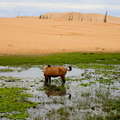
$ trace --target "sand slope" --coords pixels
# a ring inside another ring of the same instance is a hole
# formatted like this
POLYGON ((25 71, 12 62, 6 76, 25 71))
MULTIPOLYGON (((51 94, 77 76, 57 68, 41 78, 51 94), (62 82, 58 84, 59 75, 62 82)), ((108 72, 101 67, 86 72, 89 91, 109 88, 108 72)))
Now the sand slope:
MULTIPOLYGON (((86 22, 84 21, 91 22, 89 21, 94 22, 103 22, 105 15, 101 14, 89 13, 83 13, 73 12, 69 13, 63 12, 65 13, 47 13, 42 15, 42 19, 44 17, 45 20, 46 18, 49 19, 53 19, 66 20, 79 21, 83 21, 86 22)), ((107 15, 107 22, 112 23, 120 23, 120 18, 107 15)))
POLYGON ((34 17, 20 18, 0 18, 0 55, 9 54, 42 54, 46 53, 65 52, 72 52, 76 51, 89 52, 94 52, 98 51, 105 52, 120 52, 120 18, 109 16, 108 22, 107 23, 103 23, 102 18, 103 20, 103 15, 95 14, 90 14, 86 15, 86 20, 86 21, 78 21, 77 18, 78 13, 74 13, 74 20, 70 21, 69 21, 64 18, 66 18, 72 13, 54 13, 57 15, 52 15, 51 19, 39 19, 34 17), (94 16, 100 16, 96 18, 98 18, 99 22, 93 21, 92 22, 88 21, 87 22, 87 17, 89 19, 91 15, 94 16))

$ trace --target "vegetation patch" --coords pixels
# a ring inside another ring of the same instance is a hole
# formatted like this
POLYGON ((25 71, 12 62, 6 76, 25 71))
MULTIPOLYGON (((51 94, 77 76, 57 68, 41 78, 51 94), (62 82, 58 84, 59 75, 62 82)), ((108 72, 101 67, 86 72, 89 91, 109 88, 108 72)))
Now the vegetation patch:
POLYGON ((13 72, 15 70, 11 69, 0 69, 0 72, 13 72))
POLYGON ((1 76, 0 75, 0 80, 5 80, 7 82, 14 82, 22 79, 20 79, 20 78, 8 76, 9 77, 1 76))
POLYGON ((92 94, 89 92, 85 92, 84 94, 84 92, 80 95, 83 97, 88 97, 92 94))
POLYGON ((58 120, 68 120, 69 118, 70 113, 69 110, 68 110, 64 107, 62 107, 57 110, 52 110, 50 114, 49 112, 47 115, 48 118, 51 118, 57 114, 58 118, 58 120))
POLYGON ((120 67, 116 67, 116 68, 110 70, 105 69, 99 70, 101 69, 96 69, 95 72, 97 74, 103 74, 103 77, 109 76, 113 76, 113 75, 117 77, 119 77, 120 76, 120 72, 117 70, 115 69, 118 68, 120 68, 120 67))
POLYGON ((101 79, 99 80, 95 80, 97 81, 104 84, 109 85, 114 83, 113 79, 101 79))
POLYGON ((120 90, 120 88, 113 87, 110 89, 119 90, 120 90))
MULTIPOLYGON (((54 78, 51 84, 45 85, 40 81, 44 82, 44 78, 39 78, 29 77, 26 79, 21 78, 23 82, 21 86, 25 87, 25 85, 33 95, 32 100, 38 102, 39 106, 35 107, 37 103, 31 102, 27 98, 32 96, 29 94, 24 94, 23 92, 24 88, 0 88, 0 116, 5 118, 14 119, 25 119, 29 117, 29 113, 31 115, 30 119, 41 120, 47 119, 54 120, 54 119, 61 120, 73 119, 90 120, 120 120, 120 98, 119 94, 120 90, 119 86, 120 78, 120 53, 80 53, 62 53, 52 54, 41 56, 0 56, 0 65, 15 66, 19 70, 27 70, 34 65, 41 69, 47 64, 55 65, 62 65, 66 67, 69 63, 73 68, 72 75, 75 71, 75 76, 66 76, 66 83, 63 87, 62 84, 61 78, 54 78), (29 109, 27 114, 26 109, 30 107, 34 107, 29 109), (68 95, 71 94, 70 100, 68 95), (77 72, 77 68, 79 69, 77 72), (32 111, 34 111, 34 115, 32 111), (76 71, 73 70, 76 69, 76 71)), ((12 82, 20 79, 16 77, 10 77, 0 76, 1 87, 5 87, 5 85, 12 85, 13 83, 7 83, 12 82)), ((19 84, 20 80, 14 83, 15 85, 19 84)), ((38 73, 34 70, 36 75, 38 73)))
POLYGON ((26 108, 33 107, 37 105, 37 103, 33 102, 27 100, 28 97, 33 97, 29 94, 22 93, 24 92, 22 91, 26 89, 24 88, 0 88, 0 113, 4 113, 4 115, 0 116, 2 117, 0 118, 5 117, 12 119, 24 119, 28 117, 30 115, 25 113, 26 108))
MULTIPOLYGON (((77 67, 83 69, 89 69, 89 68, 93 69, 106 70, 104 69, 110 70, 116 68, 112 65, 100 64, 77 64, 77 67)), ((92 63, 92 62, 91 61, 91 63, 92 63)))
POLYGON ((30 56, 25 55, 27 56, 0 56, 0 65, 4 66, 8 65, 12 65, 13 67, 13 65, 17 66, 24 65, 36 65, 51 64, 53 65, 58 64, 60 65, 65 63, 70 64, 77 64, 81 63, 86 64, 92 63, 105 64, 120 64, 120 53, 85 53, 76 52, 72 53, 60 53, 48 54, 41 56, 43 55, 32 56, 28 55, 30 56))
MULTIPOLYGON (((120 96, 115 98, 117 99, 115 100, 111 98, 106 102, 103 103, 103 108, 104 106, 103 110, 107 112, 110 112, 115 114, 115 112, 120 113, 120 96)), ((118 114, 119 116, 120 119, 120 114, 118 114)))
POLYGON ((73 104, 66 105, 66 103, 64 106, 57 109, 53 109, 48 112, 46 118, 51 119, 65 120, 74 119, 79 120, 77 119, 88 120, 119 120, 120 118, 120 97, 112 96, 111 97, 110 91, 105 90, 102 88, 100 88, 96 90, 94 96, 93 95, 92 91, 84 92, 82 92, 80 96, 76 96, 73 98, 72 99, 73 104))
POLYGON ((79 85, 86 87, 86 86, 90 86, 92 84, 86 83, 82 83, 79 85))

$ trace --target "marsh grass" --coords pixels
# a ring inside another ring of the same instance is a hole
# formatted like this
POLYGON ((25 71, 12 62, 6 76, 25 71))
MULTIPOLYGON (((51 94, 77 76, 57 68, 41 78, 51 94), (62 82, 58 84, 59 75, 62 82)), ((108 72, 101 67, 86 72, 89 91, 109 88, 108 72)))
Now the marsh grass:
POLYGON ((113 79, 98 79, 100 80, 95 80, 101 83, 109 85, 114 83, 113 79))
MULTIPOLYGON (((111 86, 111 81, 113 81, 113 79, 105 79, 104 76, 100 77, 99 79, 97 78, 92 79, 94 78, 87 79, 86 84, 85 81, 87 77, 89 73, 90 75, 92 70, 88 68, 92 66, 87 65, 88 69, 85 69, 83 78, 79 78, 79 79, 75 78, 75 76, 69 77, 67 77, 67 81, 65 86, 64 87, 60 86, 61 81, 59 78, 52 81, 52 85, 50 86, 43 87, 38 87, 39 89, 39 93, 42 92, 47 91, 51 92, 51 93, 50 97, 38 96, 39 98, 39 108, 38 106, 34 107, 33 103, 27 100, 27 97, 31 97, 28 95, 22 93, 24 92, 21 92, 25 89, 20 89, 19 93, 15 88, 14 92, 15 90, 14 100, 12 96, 13 101, 13 103, 18 102, 20 102, 15 104, 19 104, 20 104, 19 108, 14 108, 14 104, 11 104, 11 100, 9 99, 10 100, 4 103, 8 103, 7 107, 9 107, 14 111, 12 112, 5 111, 7 112, 1 115, 3 116, 0 116, 4 118, 17 119, 25 119, 29 117, 30 117, 27 111, 26 113, 25 111, 27 107, 33 107, 33 112, 35 109, 39 111, 39 114, 44 108, 46 112, 47 111, 45 115, 39 115, 33 119, 44 120, 42 119, 51 120, 55 119, 60 120, 67 120, 65 119, 71 120, 75 119, 78 120, 80 119, 85 120, 89 120, 91 119, 96 120, 100 119, 101 120, 109 120, 109 119, 113 120, 117 119, 119 120, 120 113, 118 108, 120 104, 119 101, 120 97, 118 96, 112 96, 111 94, 111 90, 119 90, 111 86), (72 96, 71 100, 70 98, 69 100, 67 96, 61 96, 61 94, 65 93, 64 88, 66 92, 70 92, 72 96), (72 87, 74 86, 71 85, 78 82, 77 86, 72 87), (107 85, 105 84, 110 83, 110 85, 105 86, 107 85), (15 98, 18 94, 19 98, 15 98), (96 80, 100 80, 103 82, 98 81, 96 80), (56 108, 55 106, 60 106, 56 108), (98 87, 97 83, 99 83, 98 87), (47 108, 44 106, 48 106, 47 108), (25 105, 22 104, 26 103, 25 104, 25 105), (55 95, 60 95, 58 96, 55 95), (20 112, 19 110, 20 107, 20 112)), ((2 97, 3 101, 1 102, 6 101, 3 98, 9 98, 9 95, 13 96, 14 95, 7 93, 9 94, 4 94, 4 91, 3 94, 0 96, 0 101, 2 95, 2 97)), ((112 66, 111 68, 103 66, 102 71, 104 72, 106 70, 112 71, 112 66)), ((35 86, 33 85, 34 86, 29 86, 31 91, 35 92, 35 86)), ((119 72, 119 67, 115 65, 114 69, 119 72)), ((36 84, 36 79, 34 79, 32 83, 36 84)), ((102 68, 96 66, 97 71, 98 70, 102 68)), ((109 76, 109 72, 107 72, 106 77, 109 76)), ((4 88, 6 92, 8 88, 4 88)), ((6 110, 6 107, 2 107, 5 109, 6 110)), ((10 89, 8 90, 12 93, 10 89)), ((114 73, 111 73, 112 76, 114 73)), ((38 91, 37 87, 36 91, 38 91)), ((2 91, 0 88, 0 92, 2 91)), ((115 76, 118 74, 113 75, 115 76)), ((99 73, 102 74, 104 73, 99 73)), ((4 80, 6 79, 5 77, 4 80)), ((30 79, 29 77, 28 80, 30 79)))
POLYGON ((83 69, 88 69, 88 68, 93 69, 106 70, 104 69, 110 70, 115 68, 117 68, 111 65, 98 64, 94 64, 90 63, 91 64, 77 64, 77 67, 83 69))
MULTIPOLYGON (((72 97, 70 104, 67 103, 67 106, 66 104, 66 100, 61 102, 63 106, 56 110, 57 109, 52 109, 52 111, 51 112, 47 114, 47 118, 50 119, 67 120, 65 119, 71 120, 73 119, 80 120, 78 119, 87 120, 85 119, 89 120, 93 119, 94 120, 119 120, 120 118, 120 113, 119 109, 120 103, 119 98, 120 100, 120 96, 115 96, 111 94, 111 91, 114 90, 119 90, 119 88, 115 87, 110 87, 116 82, 117 78, 115 76, 119 75, 119 66, 109 65, 104 65, 98 64, 100 65, 92 64, 88 64, 84 66, 84 70, 85 68, 83 75, 81 79, 76 79, 73 77, 67 77, 66 80, 71 83, 69 83, 70 87, 74 82, 78 82, 80 87, 81 86, 83 87, 81 88, 73 92, 74 94, 72 97), (98 70, 97 71, 97 75, 102 75, 102 77, 96 77, 94 78, 92 75, 89 79, 88 75, 92 73, 94 76, 93 72, 94 73, 91 69, 95 69, 94 71, 98 70), (84 83, 84 79, 85 81, 87 78, 87 83, 84 83), (76 92, 76 94, 74 93, 75 92, 76 92), (105 77, 104 75, 105 73, 105 77)), ((55 104, 61 103, 57 101, 56 100, 55 104)), ((73 88, 76 89, 78 88, 73 88)))
POLYGON ((7 82, 13 82, 21 80, 20 78, 8 76, 9 77, 1 76, 0 75, 0 80, 5 80, 7 82))
MULTIPOLYGON (((82 91, 82 93, 75 94, 80 96, 76 96, 72 97, 72 104, 66 104, 66 102, 64 101, 62 101, 63 106, 58 109, 53 109, 48 113, 47 114, 46 119, 50 119, 67 120, 74 120, 72 119, 80 120, 78 119, 87 120, 85 119, 89 120, 93 119, 94 120, 119 120, 120 118, 120 101, 120 97, 116 96, 112 97, 110 91, 104 88, 105 87, 101 87, 97 89, 93 95, 93 92, 91 91, 82 91)), ((59 103, 58 102, 57 100, 55 104, 59 103)))
POLYGON ((3 118, 1 117, 6 117, 12 119, 24 119, 30 115, 26 113, 25 112, 26 108, 32 107, 37 105, 35 104, 37 103, 33 102, 27 100, 28 97, 33 97, 29 94, 22 93, 23 90, 25 90, 25 88, 0 88, 0 113, 5 113, 0 117, 3 118), (8 114, 5 114, 6 113, 8 114))
POLYGON ((86 83, 82 83, 79 85, 83 86, 87 87, 85 86, 90 86, 92 84, 86 83))
POLYGON ((120 120, 120 95, 111 95, 115 92, 120 90, 119 87, 114 85, 115 83, 120 81, 119 77, 120 73, 120 65, 114 65, 120 63, 120 53, 101 53, 97 54, 97 53, 92 54, 88 53, 60 53, 58 54, 54 54, 43 56, 14 56, 8 57, 6 56, 0 57, 0 65, 6 65, 21 66, 22 64, 23 70, 27 70, 33 65, 37 65, 42 69, 45 65, 43 64, 61 65, 65 64, 69 64, 76 68, 80 68, 82 72, 77 76, 66 77, 66 83, 63 89, 60 85, 62 80, 56 78, 52 81, 52 85, 45 88, 43 85, 41 88, 41 84, 43 84, 43 78, 41 83, 39 77, 37 80, 36 78, 30 82, 28 77, 26 82, 29 89, 33 95, 37 90, 38 95, 33 98, 39 102, 37 107, 36 104, 38 103, 31 102, 26 99, 32 95, 22 93, 25 88, 3 88, 6 80, 16 80, 20 78, 11 77, 11 76, 7 77, 1 76, 0 79, 4 85, 1 85, 0 92, 0 113, 1 117, 13 119, 25 119, 29 117, 28 112, 25 112, 27 108, 32 107, 35 114, 34 110, 39 111, 34 119, 42 120, 46 119, 47 120, 55 120, 53 119, 62 120, 73 120, 73 119, 77 120, 81 119, 82 120, 120 120), (68 93, 68 91, 72 95, 71 99, 68 99, 68 96, 61 96, 62 93, 68 93), (50 97, 46 96, 46 91, 52 92, 51 93, 50 97), (45 114, 39 114, 44 110, 45 114), (40 93, 45 93, 45 95, 40 93), (55 96, 58 95, 60 96, 55 96))
POLYGON ((0 69, 0 72, 13 72, 15 70, 11 69, 0 69))
POLYGON ((89 92, 82 92, 81 95, 83 97, 88 97, 92 94, 89 92))
POLYGON ((38 56, 40 55, 34 56, 29 55, 23 56, 0 56, 0 65, 4 66, 9 65, 19 66, 22 65, 37 65, 52 64, 52 65, 59 64, 59 65, 66 64, 66 63, 69 64, 76 64, 80 63, 87 64, 91 63, 106 64, 120 64, 120 53, 81 53, 78 52, 74 53, 60 53, 48 54, 41 56, 42 55, 38 56))

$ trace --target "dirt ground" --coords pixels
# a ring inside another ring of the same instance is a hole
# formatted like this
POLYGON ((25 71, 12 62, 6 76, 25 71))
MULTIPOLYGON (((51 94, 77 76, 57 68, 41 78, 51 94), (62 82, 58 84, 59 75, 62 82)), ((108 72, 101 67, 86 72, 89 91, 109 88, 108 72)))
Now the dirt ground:
POLYGON ((62 52, 74 52, 78 51, 83 52, 120 52, 120 18, 114 17, 109 17, 109 19, 107 23, 103 23, 102 19, 104 18, 98 16, 99 20, 100 21, 78 21, 76 20, 70 21, 63 19, 38 19, 37 17, 31 18, 33 17, 25 17, 21 18, 0 18, 0 55, 9 55, 20 54, 18 55, 39 54, 53 53, 62 52))

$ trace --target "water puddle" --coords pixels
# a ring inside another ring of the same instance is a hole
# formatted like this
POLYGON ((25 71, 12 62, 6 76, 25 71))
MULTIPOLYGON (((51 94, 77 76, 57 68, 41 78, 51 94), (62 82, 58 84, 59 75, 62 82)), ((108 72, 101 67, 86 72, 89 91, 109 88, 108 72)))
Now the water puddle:
MULTIPOLYGON (((23 69, 19 67, 19 68, 0 66, 0 87, 24 87, 28 89, 24 91, 33 95, 33 97, 29 98, 27 98, 31 101, 36 102, 39 104, 34 108, 28 108, 26 112, 30 114, 30 118, 25 119, 28 120, 41 120, 39 119, 46 120, 58 119, 62 118, 63 120, 65 115, 67 119, 72 120, 76 118, 76 119, 80 119, 85 120, 87 116, 92 116, 102 114, 107 114, 102 111, 102 106, 100 102, 95 102, 99 99, 102 101, 103 97, 99 97, 100 95, 108 97, 116 96, 120 96, 120 66, 116 66, 114 70, 109 70, 101 71, 101 69, 90 68, 86 68, 82 69, 81 68, 73 67, 72 71, 67 72, 66 77, 66 83, 63 87, 62 82, 59 78, 52 78, 52 84, 49 86, 44 86, 44 78, 42 70, 40 66, 34 66, 27 69, 23 69), (64 113, 61 112, 64 111, 64 113)), ((7 118, 2 118, 2 120, 4 120, 7 118)))

